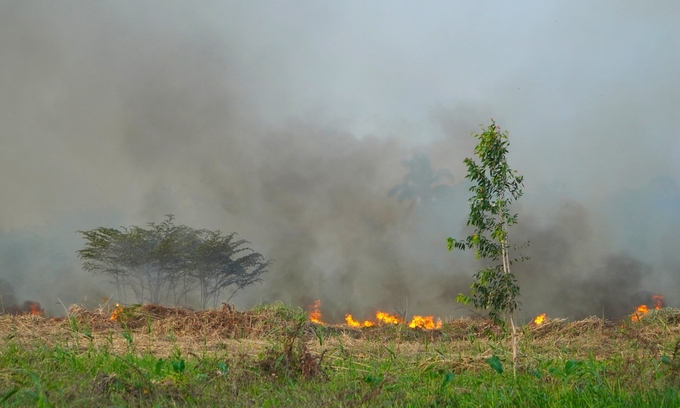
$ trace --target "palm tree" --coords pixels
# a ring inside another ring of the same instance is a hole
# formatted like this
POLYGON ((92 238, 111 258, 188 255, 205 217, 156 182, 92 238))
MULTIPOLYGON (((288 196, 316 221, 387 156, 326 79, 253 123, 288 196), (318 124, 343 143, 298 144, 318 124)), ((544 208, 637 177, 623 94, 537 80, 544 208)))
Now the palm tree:
POLYGON ((401 202, 407 199, 412 200, 410 207, 411 208, 415 205, 424 205, 433 203, 442 198, 447 191, 452 187, 448 184, 437 184, 444 178, 453 181, 453 176, 449 170, 443 169, 434 172, 432 168, 430 159, 427 154, 415 154, 413 158, 402 161, 402 164, 410 169, 409 173, 405 176, 402 183, 395 186, 387 192, 390 197, 396 196, 397 200, 401 202))

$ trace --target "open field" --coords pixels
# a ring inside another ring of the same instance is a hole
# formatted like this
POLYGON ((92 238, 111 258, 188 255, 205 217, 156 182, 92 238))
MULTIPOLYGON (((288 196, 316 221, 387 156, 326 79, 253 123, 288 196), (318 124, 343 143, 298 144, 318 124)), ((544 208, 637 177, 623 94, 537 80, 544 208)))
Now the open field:
POLYGON ((653 311, 639 322, 609 322, 595 317, 574 322, 549 319, 539 327, 532 323, 521 327, 521 356, 517 376, 513 375, 507 335, 491 322, 479 319, 451 320, 436 330, 413 330, 402 324, 358 329, 340 326, 324 326, 308 322, 305 311, 275 303, 241 313, 225 306, 218 310, 197 312, 153 305, 135 306, 118 309, 115 320, 111 320, 112 310, 91 312, 73 305, 67 318, 52 319, 36 316, 0 316, 0 406, 309 406, 313 407, 358 406, 654 406, 680 406, 680 311, 669 309, 653 311))

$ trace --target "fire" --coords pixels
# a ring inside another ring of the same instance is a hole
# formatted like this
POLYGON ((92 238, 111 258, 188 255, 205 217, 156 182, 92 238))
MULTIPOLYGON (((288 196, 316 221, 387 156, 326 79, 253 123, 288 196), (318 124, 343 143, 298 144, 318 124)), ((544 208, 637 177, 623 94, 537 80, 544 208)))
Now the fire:
POLYGON ((414 316, 408 326, 413 329, 417 328, 426 329, 438 329, 442 327, 442 323, 440 319, 435 320, 433 316, 414 316))
POLYGON ((347 314, 345 318, 346 324, 353 327, 371 327, 375 325, 373 322, 366 320, 363 322, 356 321, 351 314, 347 314))
POLYGON ((546 314, 544 313, 543 313, 539 315, 533 320, 534 324, 538 326, 539 325, 543 324, 546 318, 546 314))
POLYGON ((649 312, 649 308, 645 304, 638 306, 635 312, 631 317, 631 321, 638 322, 642 318, 646 316, 649 312))
MULTIPOLYGON (((438 329, 442 327, 442 323, 440 319, 436 319, 432 316, 414 316, 408 324, 408 327, 415 329, 417 328, 429 330, 434 329, 438 329)), ((392 324, 399 324, 404 323, 404 320, 398 316, 389 314, 389 313, 378 311, 376 314, 377 323, 392 324)), ((345 318, 346 324, 353 327, 372 327, 376 325, 374 322, 367 320, 360 322, 354 319, 351 314, 347 314, 345 318)))
POLYGON ((30 311, 28 312, 32 315, 44 315, 44 310, 41 308, 39 303, 35 302, 29 302, 31 303, 27 303, 27 305, 30 311))
POLYGON ((7 310, 7 314, 12 315, 26 315, 41 316, 45 316, 44 310, 38 302, 30 301, 25 301, 21 308, 15 305, 11 307, 7 310))
POLYGON ((378 311, 376 314, 376 318, 381 322, 389 324, 398 324, 403 322, 403 320, 397 316, 395 315, 390 315, 389 313, 378 311))
POLYGON ((312 307, 308 312, 309 320, 312 322, 316 323, 323 324, 322 319, 322 315, 320 311, 321 302, 318 298, 314 303, 312 307))
POLYGON ((116 302, 116 306, 113 311, 111 315, 110 320, 117 320, 122 312, 123 311, 123 307, 122 307, 117 303, 116 302))
MULTIPOLYGON (((649 313, 649 307, 644 304, 637 307, 636 311, 631 315, 631 321, 638 322, 649 313)), ((654 310, 660 310, 664 305, 664 301, 663 296, 659 295, 653 295, 652 300, 654 303, 654 310)))
MULTIPOLYGON (((406 323, 403 318, 397 315, 381 311, 377 311, 375 317, 375 321, 368 320, 360 321, 356 320, 351 314, 345 314, 345 320, 346 324, 351 327, 364 328, 373 327, 382 324, 390 324, 394 325, 406 323)), ((436 319, 432 316, 414 316, 408 324, 408 327, 415 329, 422 329, 429 330, 442 328, 443 324, 440 319, 436 319)), ((321 301, 317 299, 308 310, 308 317, 311 322, 323 324, 322 315, 320 311, 321 301)), ((114 315, 112 315, 112 320, 114 319, 114 315)))

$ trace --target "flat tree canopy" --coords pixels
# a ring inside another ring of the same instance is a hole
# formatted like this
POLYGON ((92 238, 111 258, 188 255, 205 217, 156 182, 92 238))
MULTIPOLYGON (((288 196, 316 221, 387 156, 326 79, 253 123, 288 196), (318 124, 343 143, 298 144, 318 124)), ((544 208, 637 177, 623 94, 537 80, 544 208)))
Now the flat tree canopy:
POLYGON ((137 302, 161 303, 163 299, 178 304, 184 299, 185 304, 189 295, 198 292, 202 309, 211 305, 215 308, 224 294, 228 294, 227 302, 239 291, 249 285, 261 281, 261 276, 270 264, 264 257, 247 246, 251 242, 235 239, 236 233, 224 235, 219 231, 199 230, 182 225, 174 225, 174 215, 167 215, 166 220, 159 224, 148 223, 146 228, 133 226, 117 229, 102 227, 87 231, 78 231, 86 241, 85 247, 77 252, 83 263, 84 270, 107 277, 117 287, 119 300, 125 298, 128 289, 133 292, 137 302))

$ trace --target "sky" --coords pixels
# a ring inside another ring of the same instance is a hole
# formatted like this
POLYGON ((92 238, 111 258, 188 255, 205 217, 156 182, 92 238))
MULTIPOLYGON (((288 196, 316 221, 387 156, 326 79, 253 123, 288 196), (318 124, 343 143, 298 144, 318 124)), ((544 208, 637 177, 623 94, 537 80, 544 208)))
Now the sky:
POLYGON ((320 297, 331 318, 352 312, 360 318, 379 307, 389 309, 408 301, 417 313, 456 317, 469 312, 452 300, 468 286, 477 265, 469 256, 445 251, 445 237, 464 235, 468 196, 463 159, 472 155, 474 140, 469 135, 494 120, 510 134, 510 165, 525 176, 525 195, 516 206, 521 217, 515 236, 531 243, 527 250, 532 259, 517 268, 525 316, 543 312, 566 317, 623 313, 647 293, 661 292, 676 307, 680 276, 679 240, 673 232, 680 222, 680 78, 676 73, 680 62, 680 3, 660 0, 603 2, 399 1, 178 2, 170 1, 65 2, 53 1, 7 1, 0 4, 0 234, 0 278, 10 283, 18 299, 38 300, 53 314, 60 313, 60 302, 95 304, 112 292, 104 279, 83 272, 75 253, 83 244, 77 230, 159 222, 171 212, 179 224, 236 232, 274 262, 263 283, 248 289, 234 298, 239 308, 274 299, 303 306, 320 297), (409 170, 404 161, 427 156, 434 171, 448 169, 454 180, 442 180, 447 193, 430 203, 388 196, 389 190, 402 182, 409 170))

